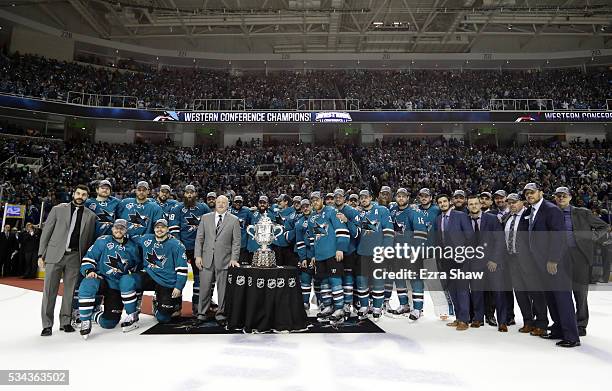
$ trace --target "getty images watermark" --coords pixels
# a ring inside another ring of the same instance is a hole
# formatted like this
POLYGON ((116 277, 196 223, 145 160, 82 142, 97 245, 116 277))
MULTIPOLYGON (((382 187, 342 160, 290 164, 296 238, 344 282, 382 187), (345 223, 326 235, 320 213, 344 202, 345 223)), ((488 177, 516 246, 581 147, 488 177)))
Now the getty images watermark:
POLYGON ((398 268, 394 267, 388 262, 396 262, 400 265, 407 261, 413 264, 419 260, 436 259, 440 259, 459 264, 463 264, 467 261, 479 261, 485 259, 485 246, 427 246, 423 245, 417 246, 412 246, 406 243, 402 244, 398 243, 393 246, 376 246, 373 250, 373 261, 376 265, 385 263, 391 267, 389 271, 386 267, 372 269, 373 277, 379 279, 439 279, 443 280, 448 279, 482 279, 484 276, 484 271, 464 271, 456 266, 450 268, 449 272, 444 271, 430 270, 423 268, 416 270, 412 268, 398 268))

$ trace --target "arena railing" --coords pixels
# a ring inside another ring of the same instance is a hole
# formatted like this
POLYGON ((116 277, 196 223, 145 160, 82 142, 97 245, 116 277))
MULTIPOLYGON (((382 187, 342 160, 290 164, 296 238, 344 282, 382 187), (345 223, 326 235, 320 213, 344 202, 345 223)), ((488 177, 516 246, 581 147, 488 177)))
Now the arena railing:
POLYGON ((491 99, 489 109, 491 111, 554 111, 555 109, 552 99, 491 99))
POLYGON ((239 98, 241 99, 196 99, 193 101, 192 108, 195 111, 244 111, 246 108, 245 103, 245 99, 239 98))
POLYGON ((345 98, 347 99, 302 99, 298 98, 297 101, 296 111, 310 111, 331 110, 360 111, 358 99, 345 98))
POLYGON ((137 96, 121 95, 114 95, 96 94, 74 91, 70 91, 67 96, 66 103, 88 106, 101 107, 137 108, 145 108, 143 107, 139 107, 139 100, 137 96))

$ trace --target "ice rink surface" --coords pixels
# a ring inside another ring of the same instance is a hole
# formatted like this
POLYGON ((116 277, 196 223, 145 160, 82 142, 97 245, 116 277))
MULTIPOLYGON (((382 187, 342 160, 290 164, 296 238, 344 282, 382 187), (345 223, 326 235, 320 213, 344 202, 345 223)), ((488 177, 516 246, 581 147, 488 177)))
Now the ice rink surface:
MULTIPOLYGON (((552 341, 517 333, 522 324, 517 306, 517 326, 511 326, 508 333, 499 333, 496 328, 487 326, 462 332, 455 331, 433 316, 428 294, 425 303, 425 316, 416 322, 385 317, 378 323, 386 334, 139 335, 156 322, 152 316, 141 315, 141 329, 125 334, 119 329, 103 330, 95 325, 89 340, 83 341, 78 332, 68 334, 59 331, 57 317, 52 337, 41 337, 40 305, 42 293, 0 284, 0 369, 69 369, 71 386, 0 386, 0 390, 10 389, 23 390, 195 390, 348 390, 353 391, 391 388, 412 389, 420 391, 441 390, 578 390, 591 391, 612 389, 612 286, 599 284, 589 295, 590 319, 587 337, 582 337, 582 347, 571 349, 557 348, 552 341)), ((61 303, 57 300, 56 315, 61 303)))

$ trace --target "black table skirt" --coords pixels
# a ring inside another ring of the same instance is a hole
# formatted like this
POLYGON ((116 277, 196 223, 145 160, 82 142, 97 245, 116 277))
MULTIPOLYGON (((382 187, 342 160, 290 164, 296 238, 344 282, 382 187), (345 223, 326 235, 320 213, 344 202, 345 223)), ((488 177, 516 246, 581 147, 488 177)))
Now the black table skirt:
POLYGON ((307 318, 303 306, 298 268, 292 267, 279 267, 271 269, 243 266, 239 268, 229 268, 228 273, 228 280, 225 301, 225 312, 230 330, 242 329, 247 332, 290 331, 299 331, 307 328, 307 318))

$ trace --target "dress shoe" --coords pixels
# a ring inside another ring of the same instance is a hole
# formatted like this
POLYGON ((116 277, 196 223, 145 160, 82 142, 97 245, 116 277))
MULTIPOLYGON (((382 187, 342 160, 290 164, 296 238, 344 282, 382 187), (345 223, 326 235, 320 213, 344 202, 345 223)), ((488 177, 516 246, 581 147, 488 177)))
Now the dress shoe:
POLYGON ((216 320, 219 325, 219 326, 224 327, 227 325, 227 320, 225 319, 218 319, 216 320))
POLYGON ((457 327, 457 326, 459 322, 456 320, 452 322, 446 324, 446 326, 453 327, 457 327))
POLYGON ((75 330, 73 326, 69 324, 66 325, 62 326, 61 325, 60 330, 61 330, 67 333, 75 332, 75 330))
POLYGON ((52 328, 50 327, 46 327, 45 329, 44 327, 40 335, 43 336, 51 336, 52 334, 52 328))
POLYGON ((512 318, 507 322, 507 326, 511 326, 516 325, 516 322, 514 318, 512 318))
POLYGON ((486 317, 486 323, 491 326, 496 327, 498 326, 496 319, 494 316, 490 316, 492 317, 486 317))
POLYGON ((528 326, 526 325, 524 326, 518 330, 521 333, 529 333, 536 329, 535 328, 534 326, 528 326))
POLYGON ((482 326, 484 324, 480 321, 473 321, 470 325, 471 328, 478 328, 482 326))
POLYGON ((508 332, 508 329, 506 324, 500 324, 498 328, 498 331, 501 332, 508 332))
POLYGON ((558 342, 557 341, 556 345, 562 347, 567 348, 571 348, 579 346, 581 346, 581 343, 578 341, 571 341, 563 340, 558 342))
POLYGON ((544 329, 535 327, 530 333, 531 336, 543 336, 547 334, 547 331, 544 329))
POLYGON ((586 328, 579 328, 578 331, 578 335, 581 337, 583 337, 587 335, 587 333, 586 328))
POLYGON ((563 339, 562 336, 550 333, 549 334, 541 335, 540 337, 544 339, 553 340, 561 340, 563 339))
POLYGON ((460 322, 457 322, 456 330, 459 331, 464 331, 468 329, 469 327, 467 323, 459 321, 460 322))

